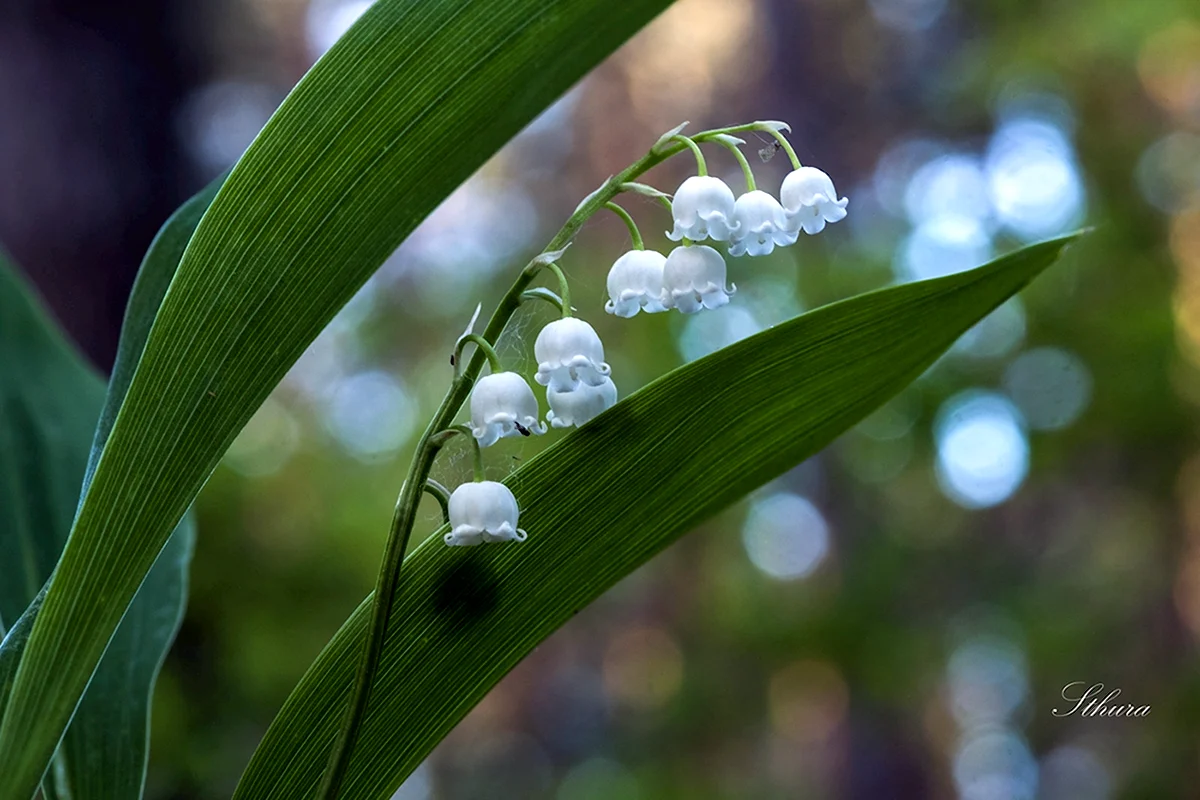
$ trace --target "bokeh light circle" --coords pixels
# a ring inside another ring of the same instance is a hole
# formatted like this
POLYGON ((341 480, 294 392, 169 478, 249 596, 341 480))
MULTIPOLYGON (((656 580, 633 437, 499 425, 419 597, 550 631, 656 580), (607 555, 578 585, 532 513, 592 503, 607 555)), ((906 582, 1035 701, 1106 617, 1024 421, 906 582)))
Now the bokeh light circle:
POLYGON ((416 410, 414 403, 396 377, 379 370, 372 370, 352 376, 341 381, 329 400, 326 416, 326 424, 331 434, 348 453, 364 461, 375 461, 391 455, 403 445, 413 430, 416 410))
POLYGON ((1091 397, 1092 383, 1090 372, 1079 358, 1061 348, 1040 346, 1023 353, 1007 367, 1004 377, 1004 388, 1020 410, 1030 429, 1047 431, 1063 429, 1076 421, 1086 408, 1091 397))
POLYGON ((1082 179, 1076 164, 1073 146, 1061 129, 1048 121, 1032 118, 1018 118, 1006 122, 996 131, 989 145, 985 161, 987 185, 998 221, 1026 242, 1062 233, 1077 226, 1083 217, 1085 194, 1082 179))
POLYGON ((975 509, 996 505, 1009 498, 1022 483, 1028 471, 1029 449, 1023 422, 1018 411, 1008 399, 998 394, 971 390, 956 396, 945 403, 935 424, 935 437, 937 449, 936 469, 939 484, 946 496, 964 508, 975 509))
POLYGON ((813 504, 801 496, 786 492, 779 492, 756 501, 752 505, 743 528, 743 544, 752 563, 765 574, 780 580, 790 580, 804 577, 812 573, 824 559, 829 549, 829 529, 824 517, 813 504))

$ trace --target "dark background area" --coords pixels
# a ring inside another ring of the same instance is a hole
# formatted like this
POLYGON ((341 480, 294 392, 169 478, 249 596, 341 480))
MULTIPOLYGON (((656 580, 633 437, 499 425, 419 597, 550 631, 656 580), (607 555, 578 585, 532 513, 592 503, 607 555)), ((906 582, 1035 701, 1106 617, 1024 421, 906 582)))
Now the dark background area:
MULTIPOLYGON (((850 201, 850 218, 769 257, 729 262, 740 293, 718 313, 614 320, 602 313, 604 273, 629 240, 616 218, 596 217, 565 262, 580 313, 599 329, 623 395, 681 363, 809 308, 879 286, 968 268, 1021 244, 1087 224, 1095 231, 1031 288, 987 319, 909 390, 821 454, 688 536, 579 615, 504 680, 399 792, 398 798, 1038 798, 1195 797, 1200 781, 1200 451, 1195 434, 1200 391, 1200 12, 1185 0, 1030 2, 927 0, 681 0, 486 165, 410 238, 323 334, 252 420, 198 501, 200 532, 189 613, 156 692, 149 797, 225 798, 290 687, 371 585, 413 439, 447 383, 446 351, 479 300, 489 304, 580 198, 685 118, 698 128, 766 117, 790 121, 800 159, 826 170, 850 201), (1063 686, 1078 681, 1122 689, 1121 701, 1152 708, 1143 719, 1064 716, 1063 686)), ((352 0, 245 0, 101 3, 5 1, 0 7, 0 238, 95 364, 109 368, 129 287, 154 232, 182 200, 233 162, 290 87, 366 4, 352 0)), ((532 341, 546 311, 521 312, 501 354, 530 372, 532 341)), ((663 212, 650 201, 629 203, 651 247, 666 248, 663 212)), ((489 477, 501 478, 545 442, 531 441, 488 455, 489 477)), ((761 161, 748 146, 762 189, 777 191, 786 160, 761 161)), ((672 192, 691 166, 682 158, 651 174, 651 183, 672 192)), ((437 469, 445 484, 468 479, 469 458, 456 450, 437 469)), ((737 164, 714 148, 711 168, 740 190, 737 164)))

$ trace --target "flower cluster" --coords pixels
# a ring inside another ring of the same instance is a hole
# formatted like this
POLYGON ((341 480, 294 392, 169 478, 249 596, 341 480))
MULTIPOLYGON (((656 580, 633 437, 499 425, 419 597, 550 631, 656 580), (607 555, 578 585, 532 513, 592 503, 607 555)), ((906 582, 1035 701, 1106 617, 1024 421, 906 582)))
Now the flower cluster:
MULTIPOLYGON (((617 391, 604 358, 603 344, 591 324, 567 315, 571 311, 565 302, 561 306, 564 316, 542 328, 533 346, 538 365, 535 381, 545 387, 549 410, 545 419, 555 428, 581 426, 616 403, 617 391)), ((477 382, 470 396, 471 430, 477 448, 489 447, 505 437, 546 433, 547 423, 539 421, 539 404, 527 379, 515 372, 494 371, 477 382)), ((460 485, 448 499, 447 514, 451 529, 443 539, 450 546, 471 546, 487 542, 524 541, 526 533, 518 528, 518 505, 510 490, 501 483, 483 480, 477 470, 476 482, 460 485)), ((469 338, 486 351, 494 370, 500 362, 489 344, 472 334, 469 338)))
MULTIPOLYGON (((703 174, 686 178, 670 202, 674 228, 666 234, 669 240, 683 242, 666 256, 640 247, 621 256, 612 266, 607 281, 609 299, 605 307, 607 312, 626 319, 642 311, 653 313, 673 308, 688 314, 724 306, 737 288, 731 284, 726 288, 726 262, 715 248, 697 243, 709 240, 727 244, 730 256, 766 256, 776 248, 795 244, 801 231, 813 235, 846 216, 847 198, 839 199, 830 177, 814 167, 798 166, 783 181, 779 200, 756 187, 748 165, 738 153, 747 177, 748 190, 737 198, 727 184, 718 178, 703 174)), ((731 136, 722 143, 737 149, 731 136)))
MULTIPOLYGON (((648 186, 633 183, 603 186, 581 204, 573 218, 577 227, 601 206, 618 213, 628 226, 635 248, 619 257, 608 272, 606 312, 623 318, 675 309, 686 314, 727 305, 737 288, 728 282, 724 255, 705 240, 726 245, 729 256, 764 256, 797 242, 801 231, 813 235, 846 216, 847 198, 838 198, 832 180, 817 168, 802 166, 781 131, 788 128, 781 123, 753 123, 746 126, 703 133, 690 140, 676 130, 666 134, 652 150, 646 165, 687 149, 696 157, 698 175, 687 178, 672 197, 648 186), (749 165, 737 146, 745 143, 729 135, 729 131, 756 130, 769 132, 787 152, 795 169, 783 179, 779 199, 757 188, 749 165), (633 218, 608 198, 629 189, 656 197, 669 206, 674 226, 665 235, 679 244, 666 255, 646 249, 633 218), (746 175, 747 191, 737 197, 725 182, 708 174, 699 142, 715 142, 731 149, 746 175)), ((554 251, 535 259, 527 270, 528 280, 545 266, 558 277, 561 296, 543 288, 522 293, 521 300, 537 297, 555 304, 562 316, 543 327, 535 339, 536 383, 545 388, 548 411, 543 422, 531 384, 519 373, 503 370, 490 342, 468 330, 459 341, 456 360, 467 342, 474 342, 487 356, 492 372, 477 381, 470 396, 470 425, 456 428, 472 435, 476 458, 476 479, 448 494, 438 485, 451 529, 443 541, 452 546, 525 540, 527 534, 517 526, 519 510, 514 494, 501 483, 483 480, 481 450, 509 437, 545 434, 549 427, 562 428, 584 425, 616 403, 617 393, 599 336, 590 323, 572 316, 567 280, 555 261, 563 251, 554 251)))

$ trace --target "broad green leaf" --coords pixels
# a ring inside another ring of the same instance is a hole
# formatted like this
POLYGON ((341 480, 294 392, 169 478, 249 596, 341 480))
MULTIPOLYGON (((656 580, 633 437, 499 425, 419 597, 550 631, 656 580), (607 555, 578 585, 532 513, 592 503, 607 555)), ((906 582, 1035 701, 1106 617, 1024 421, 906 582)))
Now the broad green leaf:
POLYGON ((194 233, 160 311, 25 649, 0 729, 0 774, 6 778, 4 798, 31 795, 121 616, 167 538, 241 427, 318 332, 421 219, 526 123, 670 2, 662 0, 379 0, 298 84, 233 170, 194 233))
MULTIPOLYGON (((194 525, 190 513, 178 526, 140 588, 103 657, 63 739, 43 786, 45 797, 79 800, 134 800, 142 795, 148 751, 150 703, 156 678, 179 625, 186 601, 187 571, 194 539, 194 525)), ((86 488, 125 395, 158 308, 190 236, 220 183, 215 183, 187 203, 164 225, 145 258, 128 305, 113 376, 107 388, 68 347, 48 346, 61 336, 31 300, 22 312, 5 315, 14 326, 19 319, 43 325, 42 339, 18 341, 0 329, 0 350, 18 346, 4 379, 18 382, 24 393, 58 391, 60 407, 42 402, 36 410, 47 417, 45 427, 61 429, 54 416, 73 412, 89 421, 70 430, 71 441, 61 435, 35 437, 36 429, 17 427, 26 438, 27 452, 67 455, 72 472, 61 479, 72 488, 55 496, 54 525, 36 529, 55 550, 49 564, 35 579, 46 582, 70 529, 71 517, 79 503, 81 479, 86 488), (71 377, 46 386, 30 366, 60 363, 58 374, 71 377)), ((5 708, 10 682, 45 593, 44 587, 0 646, 0 713, 5 708)), ((47 476, 36 472, 14 473, 7 464, 0 467, 0 481, 24 478, 23 492, 3 507, 10 513, 38 504, 47 476)), ((13 273, 1 267, 0 305, 15 302, 22 290, 13 273)), ((15 418, 7 414, 0 418, 0 436, 12 435, 15 418)), ((21 528, 6 525, 0 529, 0 541, 21 528)))
POLYGON ((38 593, 57 562, 71 525, 88 456, 88 449, 105 392, 105 383, 74 349, 12 266, 0 255, 0 621, 11 627, 38 593))
POLYGON ((5 707, 22 649, 31 629, 44 586, 59 557, 71 525, 88 456, 88 449, 105 392, 104 381, 82 358, 0 250, 0 632, 8 629, 0 645, 0 713, 5 707))
MULTIPOLYGON (((704 519, 812 455, 924 372, 960 335, 1053 262, 1069 237, 1029 247, 971 272, 882 290, 815 310, 667 374, 532 459, 506 481, 518 499, 528 540, 521 545, 447 548, 438 531, 406 558, 404 588, 393 611, 381 664, 341 798, 386 798, 454 725, 528 652, 597 596, 704 519)), ((319 782, 336 729, 341 724, 370 615, 368 597, 324 650, 274 720, 241 780, 235 798, 297 798, 310 796, 319 782)))
MULTIPOLYGON (((149 750, 150 714, 154 684, 183 617, 187 599, 188 573, 196 534, 193 514, 185 514, 150 570, 115 633, 73 717, 44 786, 49 800, 135 800, 142 796, 149 750)), ((221 184, 220 178, 184 204, 162 227, 143 260, 126 309, 116 362, 92 445, 84 485, 90 482, 133 377, 158 310, 190 238, 221 184)))

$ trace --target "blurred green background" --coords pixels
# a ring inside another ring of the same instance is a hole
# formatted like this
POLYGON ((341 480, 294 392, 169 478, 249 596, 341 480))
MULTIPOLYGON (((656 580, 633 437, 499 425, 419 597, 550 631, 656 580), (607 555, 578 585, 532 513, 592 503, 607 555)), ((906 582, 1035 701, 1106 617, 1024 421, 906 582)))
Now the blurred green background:
MULTIPOLYGON (((187 618, 156 691, 149 797, 226 798, 270 720, 311 660, 371 586, 412 443, 450 380, 449 351, 478 301, 489 305, 584 195, 685 118, 697 129, 761 118, 788 120, 801 161, 826 170, 850 201, 848 219, 767 258, 730 260, 735 300, 720 312, 614 320, 603 313, 605 272, 630 239, 614 215, 595 217, 564 260, 579 314, 598 328, 623 395, 685 362, 803 311, 865 290, 968 268, 1022 244, 1088 224, 1095 231, 1031 288, 980 324, 916 384, 827 450, 689 535, 580 614, 509 675, 402 787, 396 798, 614 798, 1200 798, 1200 441, 1200 11, 1191 0, 996 2, 941 0, 680 0, 502 151, 421 226, 317 340, 240 436, 198 501, 200 533, 187 618), (1151 706, 1145 718, 1068 715, 1062 689, 1075 681, 1122 690, 1118 702, 1151 706)), ((173 204, 233 162, 287 90, 369 3, 364 0, 237 0, 96 6, 61 1, 0 12, 0 168, 0 235, 95 362, 106 367, 136 261, 173 204)), ((530 375, 532 341, 549 307, 524 308, 502 342, 501 357, 530 375)), ((560 432, 487 450, 488 477, 502 478, 560 432)), ((666 248, 667 215, 649 199, 628 201, 651 247, 666 248)), ((787 159, 755 157, 765 140, 748 145, 761 188, 777 192, 787 159)), ((452 447, 434 473, 450 486, 470 478, 468 451, 452 447)), ((671 192, 692 168, 685 157, 652 172, 649 182, 671 192)), ((727 153, 711 151, 710 168, 737 188, 741 173, 727 153)), ((438 522, 430 502, 416 538, 438 522)))

